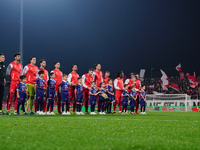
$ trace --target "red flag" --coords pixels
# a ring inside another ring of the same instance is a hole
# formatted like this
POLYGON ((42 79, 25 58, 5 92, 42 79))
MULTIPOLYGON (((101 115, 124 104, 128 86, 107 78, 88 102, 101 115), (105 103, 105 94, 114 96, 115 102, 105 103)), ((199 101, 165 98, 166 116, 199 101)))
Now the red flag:
POLYGON ((168 91, 169 81, 169 79, 167 75, 164 71, 160 69, 160 70, 162 74, 161 80, 162 82, 161 87, 162 85, 163 90, 164 90, 168 91))
POLYGON ((190 85, 193 89, 194 88, 198 85, 199 81, 196 80, 196 77, 195 72, 193 76, 191 75, 188 74, 190 73, 186 73, 186 75, 190 83, 190 85))
POLYGON ((180 72, 182 71, 181 68, 181 62, 180 64, 176 66, 176 70, 180 72))
POLYGON ((127 78, 123 71, 121 71, 122 73, 123 80, 124 82, 127 78))
POLYGON ((177 91, 181 90, 180 89, 176 83, 174 83, 169 86, 170 87, 175 90, 177 91))
POLYGON ((185 76, 184 78, 184 72, 180 72, 180 79, 183 80, 184 80, 185 76))

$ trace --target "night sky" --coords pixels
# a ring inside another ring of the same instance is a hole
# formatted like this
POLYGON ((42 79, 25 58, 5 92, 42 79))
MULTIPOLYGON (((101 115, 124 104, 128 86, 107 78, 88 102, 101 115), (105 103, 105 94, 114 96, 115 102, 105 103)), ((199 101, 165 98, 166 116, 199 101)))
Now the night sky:
MULTIPOLYGON (((153 77, 161 77, 160 69, 162 69, 170 76, 179 74, 174 67, 181 62, 183 71, 193 73, 195 70, 198 76, 200 72, 199 60, 200 56, 200 0, 189 0, 24 0, 24 65, 28 63, 29 57, 33 56, 37 56, 37 64, 39 67, 39 60, 43 58, 47 60, 47 69, 52 71, 54 61, 61 61, 61 70, 65 73, 70 73, 72 63, 78 64, 78 72, 80 75, 85 73, 96 63, 101 63, 103 71, 110 70, 112 78, 115 78, 117 72, 123 70, 127 77, 130 72, 135 72, 139 73, 139 69, 147 69, 146 77, 150 77, 151 68, 153 68, 153 77)), ((19 34, 20 0, 0 0, 0 52, 4 53, 6 57, 6 66, 13 60, 13 54, 19 51, 19 34)))

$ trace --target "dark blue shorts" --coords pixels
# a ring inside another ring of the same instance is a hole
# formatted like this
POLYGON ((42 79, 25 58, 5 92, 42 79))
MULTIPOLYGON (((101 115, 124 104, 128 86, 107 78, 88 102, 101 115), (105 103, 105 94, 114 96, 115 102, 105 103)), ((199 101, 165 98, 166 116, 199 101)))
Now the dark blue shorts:
POLYGON ((20 94, 20 98, 17 99, 17 102, 26 102, 26 94, 20 94))
POLYGON ((49 90, 47 93, 47 98, 49 98, 54 99, 55 97, 55 90, 49 90))
POLYGON ((61 102, 65 102, 68 101, 69 97, 68 92, 61 92, 61 102))
POLYGON ((43 103, 44 99, 44 90, 37 89, 36 92, 36 100, 41 102, 42 101, 43 103))
POLYGON ((133 106, 131 107, 136 106, 136 101, 132 99, 131 98, 130 106, 133 106))
POLYGON ((141 107, 146 106, 146 101, 142 101, 144 100, 140 101, 140 105, 141 107))
POLYGON ((122 100, 122 106, 127 106, 128 104, 128 100, 122 100))

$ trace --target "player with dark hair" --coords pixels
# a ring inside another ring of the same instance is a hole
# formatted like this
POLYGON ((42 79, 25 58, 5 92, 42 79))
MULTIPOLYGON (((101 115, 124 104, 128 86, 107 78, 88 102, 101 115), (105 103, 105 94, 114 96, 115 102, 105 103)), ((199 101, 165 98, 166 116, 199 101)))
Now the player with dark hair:
POLYGON ((82 113, 82 109, 83 97, 83 92, 82 79, 80 76, 78 79, 78 83, 75 89, 75 94, 76 104, 77 110, 76 114, 79 115, 84 115, 84 113, 82 113))
POLYGON ((123 82, 122 78, 123 76, 122 72, 118 72, 117 75, 117 77, 114 81, 115 95, 114 111, 114 114, 116 114, 116 106, 119 105, 119 114, 121 114, 121 109, 122 111, 121 107, 122 101, 122 95, 121 97, 122 93, 123 89, 124 91, 123 86, 123 82))
POLYGON ((131 110, 131 114, 134 114, 134 107, 136 106, 137 92, 135 90, 135 85, 133 85, 131 86, 130 97, 130 102, 131 110))
POLYGON ((98 92, 100 92, 99 96, 99 100, 100 112, 99 114, 103 114, 103 115, 107 113, 104 112, 105 100, 106 99, 108 98, 106 93, 105 84, 106 83, 102 82, 100 84, 100 91, 98 92))
POLYGON ((45 113, 43 111, 44 93, 45 85, 45 80, 43 79, 44 75, 44 71, 40 71, 38 72, 39 78, 37 78, 35 85, 35 89, 37 104, 37 114, 40 115, 44 115, 45 113))
POLYGON ((26 81, 27 87, 27 94, 28 98, 27 103, 27 109, 29 105, 29 114, 34 114, 32 110, 34 95, 35 97, 35 90, 34 90, 36 79, 37 74, 38 70, 38 67, 34 64, 36 64, 36 57, 32 56, 34 57, 32 57, 29 59, 30 63, 31 64, 26 65, 23 70, 23 75, 26 75, 27 79, 27 83, 26 81))
POLYGON ((114 95, 113 84, 112 79, 109 78, 108 80, 107 91, 108 95, 107 104, 107 113, 110 114, 111 114, 112 101, 114 100, 114 95))
POLYGON ((18 84, 16 89, 17 93, 17 99, 18 103, 17 108, 17 114, 20 114, 19 111, 20 104, 22 106, 23 114, 25 115, 27 114, 25 110, 25 106, 24 105, 26 101, 26 95, 27 97, 26 90, 27 86, 26 85, 26 79, 27 79, 25 75, 24 75, 20 76, 20 78, 21 82, 18 84))
POLYGON ((72 71, 68 76, 68 80, 67 80, 69 84, 69 93, 68 91, 69 95, 69 100, 73 102, 73 113, 75 113, 76 107, 75 92, 75 88, 78 83, 78 80, 76 80, 80 77, 79 76, 77 72, 78 68, 76 64, 73 64, 72 67, 72 71))
MULTIPOLYGON (((39 61, 40 65, 40 69, 39 67, 38 71, 44 71, 44 75, 43 79, 45 80, 45 92, 47 88, 47 82, 49 79, 48 71, 45 69, 46 65, 46 60, 44 59, 42 59, 39 61)), ((46 110, 46 99, 47 95, 45 93, 44 97, 43 112, 47 111, 46 110)), ((35 113, 37 110, 37 106, 36 108, 37 104, 37 101, 35 101, 35 113)), ((37 75, 37 79, 39 77, 38 73, 37 75)))
POLYGON ((91 89, 91 84, 93 80, 93 75, 92 77, 94 69, 92 68, 91 67, 86 75, 85 73, 82 77, 83 91, 83 98, 85 101, 85 114, 89 114, 88 111, 88 104, 89 98, 90 94, 89 96, 89 92, 91 89))
POLYGON ((140 101, 141 113, 139 114, 146 114, 145 110, 146 108, 146 98, 145 85, 143 85, 141 89, 140 97, 140 101))
POLYGON ((47 83, 47 88, 48 86, 47 93, 47 98, 48 102, 47 107, 47 113, 45 114, 50 115, 55 115, 55 113, 53 111, 54 106, 55 94, 56 80, 54 80, 55 76, 54 72, 50 72, 50 78, 47 83), (51 105, 51 109, 49 113, 49 108, 51 105))
POLYGON ((141 88, 141 82, 139 78, 139 77, 138 73, 135 77, 136 77, 136 80, 134 84, 136 86, 135 90, 136 88, 137 94, 138 95, 136 101, 136 106, 135 113, 138 114, 140 114, 136 111, 138 111, 140 98, 141 88))
MULTIPOLYGON (((95 70, 93 72, 93 81, 97 82, 96 83, 97 89, 100 90, 100 85, 103 81, 103 78, 101 69, 101 65, 98 63, 96 64, 94 64, 95 70)), ((98 112, 97 113, 101 112, 100 111, 99 98, 97 95, 98 107, 98 112)))
POLYGON ((14 110, 15 110, 14 114, 17 114, 17 101, 16 90, 17 86, 20 82, 20 78, 22 71, 22 65, 20 63, 21 57, 20 53, 16 53, 15 52, 14 57, 15 60, 9 64, 6 71, 6 75, 9 77, 10 81, 9 88, 10 86, 9 91, 9 95, 7 101, 7 113, 9 116, 10 112, 10 108, 13 96, 15 95, 14 106, 14 110))
POLYGON ((2 110, 2 103, 4 92, 4 85, 6 84, 5 73, 5 64, 4 66, 5 57, 3 53, 0 53, 0 115, 4 115, 4 112, 2 110))
POLYGON ((125 80, 125 84, 129 85, 128 86, 128 90, 130 93, 131 89, 131 86, 135 84, 136 78, 134 75, 131 79, 127 79, 125 80))
POLYGON ((105 73, 105 77, 104 75, 103 80, 105 84, 106 87, 108 85, 108 81, 110 78, 109 79, 110 73, 111 72, 107 70, 105 73))
POLYGON ((124 84, 124 92, 123 90, 121 97, 122 95, 122 106, 123 106, 122 110, 122 114, 127 114, 126 111, 127 111, 128 103, 129 92, 128 89, 128 84, 124 84), (124 111, 125 111, 125 112, 124 113, 124 111))
POLYGON ((56 85, 55 89, 57 100, 57 106, 58 114, 61 114, 60 108, 61 98, 61 94, 59 88, 60 90, 60 85, 62 81, 62 77, 63 75, 61 71, 60 70, 60 62, 57 61, 54 63, 55 69, 50 72, 54 72, 55 76, 55 78, 54 78, 56 81, 56 85))
POLYGON ((98 95, 96 87, 96 82, 93 81, 91 84, 90 96, 90 100, 91 112, 90 114, 92 115, 96 115, 95 111, 95 107, 97 98, 97 93, 98 95))
POLYGON ((63 80, 60 86, 61 90, 61 96, 62 110, 62 115, 70 115, 69 108, 69 93, 68 95, 69 88, 69 84, 67 80, 68 77, 67 74, 63 74, 63 80), (64 110, 64 106, 66 103, 66 113, 64 110))

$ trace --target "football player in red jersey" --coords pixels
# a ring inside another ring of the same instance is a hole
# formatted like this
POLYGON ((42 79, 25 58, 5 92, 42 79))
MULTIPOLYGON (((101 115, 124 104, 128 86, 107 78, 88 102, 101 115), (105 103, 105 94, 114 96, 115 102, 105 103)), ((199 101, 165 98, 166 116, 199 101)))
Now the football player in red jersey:
MULTIPOLYGON (((105 77, 104 75, 103 80, 105 84, 105 88, 107 89, 109 77, 110 75, 110 71, 107 70, 105 73, 105 77)), ((106 109, 108 104, 108 99, 104 99, 106 100, 106 102, 104 110, 106 113, 106 109)))
POLYGON ((124 89, 123 86, 123 82, 122 78, 123 76, 122 72, 118 72, 117 75, 117 77, 114 81, 115 95, 114 111, 113 115, 114 114, 116 114, 116 107, 118 103, 119 109, 119 114, 121 114, 122 107, 121 109, 122 102, 122 96, 121 96, 124 89))
POLYGON ((99 89, 100 87, 100 83, 103 82, 103 78, 101 69, 101 65, 99 64, 95 64, 94 67, 95 65, 95 70, 93 72, 93 81, 97 82, 96 83, 96 85, 99 89))
POLYGON ((8 68, 7 66, 6 74, 10 79, 10 85, 9 94, 7 102, 7 114, 10 114, 10 107, 13 96, 15 95, 15 99, 14 104, 15 113, 13 114, 17 114, 17 101, 16 90, 17 86, 20 81, 20 77, 22 72, 22 65, 20 63, 21 57, 20 53, 16 53, 15 52, 14 57, 15 60, 9 64, 8 68))
POLYGON ((75 93, 75 88, 78 83, 79 74, 78 76, 77 72, 78 68, 76 64, 73 64, 72 67, 72 71, 68 76, 68 80, 67 80, 69 84, 69 92, 68 90, 69 96, 69 100, 72 101, 73 101, 73 112, 74 114, 76 110, 76 106, 75 93))
POLYGON ((58 61, 54 63, 55 69, 50 72, 54 72, 55 76, 54 80, 56 80, 56 85, 55 89, 57 100, 57 106, 58 114, 61 114, 60 108, 61 104, 61 96, 60 89, 60 85, 62 81, 62 78, 63 74, 61 70, 60 72, 60 61, 59 63, 58 61))
POLYGON ((106 87, 108 84, 108 80, 110 75, 110 71, 106 71, 105 74, 104 78, 103 76, 103 80, 105 84, 106 87))
POLYGON ((129 79, 127 79, 125 80, 125 84, 129 85, 128 86, 128 90, 130 93, 131 89, 131 86, 134 85, 136 79, 135 79, 133 75, 133 78, 129 79))
MULTIPOLYGON (((102 81, 103 83, 103 78, 101 69, 101 65, 98 63, 94 65, 95 69, 93 72, 93 81, 97 82, 96 83, 97 89, 100 90, 100 85, 102 81)), ((98 113, 97 111, 98 115, 100 111, 99 98, 97 95, 98 107, 98 113)))
POLYGON ((139 77, 138 73, 136 76, 135 74, 135 81, 136 79, 135 83, 134 83, 136 88, 135 89, 137 92, 137 96, 138 94, 136 101, 136 105, 135 114, 140 114, 136 111, 138 111, 140 98, 141 88, 141 82, 139 78, 139 77))
MULTIPOLYGON (((44 89, 46 93, 47 88, 47 82, 49 79, 48 71, 45 69, 46 65, 46 60, 45 59, 41 59, 40 62, 40 68, 38 69, 38 73, 40 71, 44 71, 44 75, 43 79, 45 80, 44 87, 46 89, 44 89)), ((44 112, 46 112, 46 94, 44 96, 43 111, 44 112)), ((37 104, 37 101, 35 101, 35 112, 37 112, 37 106, 36 108, 37 104)), ((37 74, 37 79, 39 76, 37 72, 37 74)))
POLYGON ((93 80, 93 75, 92 77, 94 69, 92 68, 91 67, 86 75, 85 73, 82 77, 83 91, 83 98, 85 101, 85 114, 89 114, 88 111, 88 104, 89 96, 89 92, 91 89, 91 84, 93 80))
POLYGON ((29 59, 30 63, 31 64, 26 65, 23 70, 23 75, 26 75, 27 79, 26 83, 27 85, 27 94, 28 98, 27 103, 27 108, 29 105, 29 114, 34 114, 32 110, 34 97, 35 95, 35 91, 34 87, 35 89, 36 78, 38 70, 38 67, 34 64, 36 64, 36 57, 32 56, 34 57, 32 57, 29 59))

